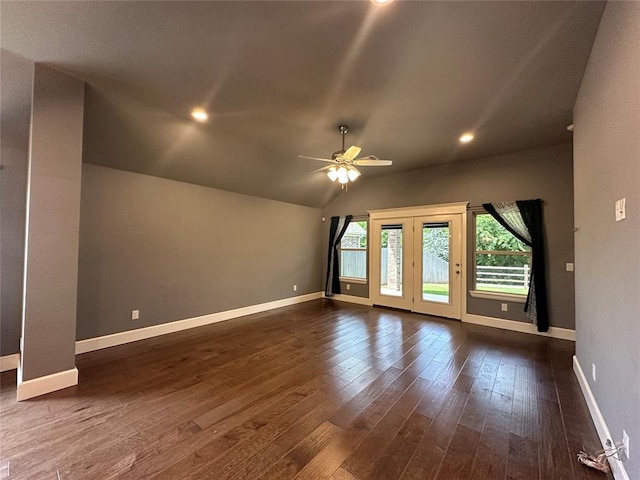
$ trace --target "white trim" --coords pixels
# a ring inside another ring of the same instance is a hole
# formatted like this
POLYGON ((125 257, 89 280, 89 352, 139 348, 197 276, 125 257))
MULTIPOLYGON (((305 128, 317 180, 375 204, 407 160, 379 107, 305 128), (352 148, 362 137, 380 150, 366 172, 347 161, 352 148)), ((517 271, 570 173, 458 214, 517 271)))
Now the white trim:
POLYGON ((468 202, 465 202, 467 206, 462 214, 461 239, 460 238, 462 253, 462 259, 461 263, 462 279, 461 290, 460 294, 461 298, 460 302, 461 306, 461 321, 467 311, 468 306, 467 303, 467 297, 466 293, 468 286, 468 271, 472 271, 468 269, 468 212, 467 214, 468 202))
MULTIPOLYGON (((323 292, 315 292, 313 293, 279 300, 216 313, 142 328, 84 340, 77 341, 75 347, 75 353, 79 354, 128 343, 210 324, 282 307, 305 302, 323 297, 323 292)), ((20 354, 14 354, 0 357, 0 372, 19 368, 20 354)))
POLYGON ((486 326, 525 333, 533 334, 566 340, 575 341, 575 330, 551 326, 547 332, 538 332, 536 326, 530 323, 526 323, 517 321, 502 319, 466 313, 462 317, 462 322, 486 326))
POLYGON ((439 204, 434 205, 394 208, 368 211, 369 215, 371 219, 380 219, 391 218, 424 216, 444 214, 466 213, 468 204, 468 202, 457 202, 453 203, 439 204))
POLYGON ((373 306, 372 301, 368 298, 348 295, 342 294, 336 294, 332 297, 324 297, 324 298, 351 303, 368 306, 373 306))
POLYGON ((522 304, 526 303, 526 295, 520 295, 504 293, 496 293, 474 290, 469 291, 469 293, 472 297, 477 298, 492 300, 501 301, 505 301, 522 304))
MULTIPOLYGON (((607 448, 607 439, 613 442, 613 438, 610 433, 609 429, 601 412, 586 377, 576 356, 574 354, 573 359, 573 369, 583 394, 603 448, 607 448)), ((614 455, 609 458, 609 464, 612 470, 615 480, 630 480, 623 463, 614 455)))
POLYGON ((308 294, 274 301, 215 313, 142 328, 84 340, 76 341, 76 354, 79 354, 141 340, 176 332, 211 324, 282 307, 322 298, 324 292, 316 292, 308 294))
POLYGON ((6 355, 0 357, 0 372, 16 369, 18 367, 20 360, 20 353, 6 355))
POLYGON ((17 389, 17 402, 49 393, 76 385, 78 384, 78 370, 75 368, 25 381, 21 381, 19 374, 17 389))

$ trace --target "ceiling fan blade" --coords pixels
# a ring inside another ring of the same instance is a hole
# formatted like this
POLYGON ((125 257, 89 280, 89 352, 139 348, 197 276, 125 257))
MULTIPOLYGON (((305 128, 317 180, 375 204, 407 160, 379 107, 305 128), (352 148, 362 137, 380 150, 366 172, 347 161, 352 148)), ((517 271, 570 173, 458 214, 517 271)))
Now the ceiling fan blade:
POLYGON ((301 155, 297 156, 300 158, 301 158, 313 160, 322 161, 326 162, 335 163, 335 161, 331 159, 320 158, 316 157, 312 157, 301 155))
POLYGON ((375 158, 362 158, 354 161, 354 165, 361 166, 390 166, 393 162, 390 160, 383 160, 375 158))
POLYGON ((329 169, 333 166, 329 165, 317 169, 311 172, 313 174, 321 172, 325 172, 329 170, 329 169))
POLYGON ((344 159, 348 160, 352 160, 356 158, 360 152, 362 148, 355 146, 351 146, 346 150, 342 156, 344 159))

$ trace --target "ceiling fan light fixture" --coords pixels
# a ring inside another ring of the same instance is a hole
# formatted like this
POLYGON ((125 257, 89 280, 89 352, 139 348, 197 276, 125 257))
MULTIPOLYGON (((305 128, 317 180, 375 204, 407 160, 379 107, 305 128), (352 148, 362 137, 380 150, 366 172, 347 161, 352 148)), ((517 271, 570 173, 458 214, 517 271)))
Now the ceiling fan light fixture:
POLYGON ((326 162, 332 164, 319 170, 326 171, 327 177, 333 182, 338 182, 345 191, 349 183, 354 181, 361 176, 361 172, 355 167, 358 166, 370 167, 375 166, 388 166, 392 165, 392 160, 382 160, 372 155, 358 159, 361 149, 360 147, 353 145, 345 149, 345 136, 349 129, 345 124, 338 127, 342 138, 342 148, 336 152, 329 158, 323 158, 298 155, 301 158, 326 162))
POLYGON ((337 170, 337 177, 338 181, 340 184, 344 184, 348 183, 349 179, 347 170, 344 166, 340 166, 337 170))

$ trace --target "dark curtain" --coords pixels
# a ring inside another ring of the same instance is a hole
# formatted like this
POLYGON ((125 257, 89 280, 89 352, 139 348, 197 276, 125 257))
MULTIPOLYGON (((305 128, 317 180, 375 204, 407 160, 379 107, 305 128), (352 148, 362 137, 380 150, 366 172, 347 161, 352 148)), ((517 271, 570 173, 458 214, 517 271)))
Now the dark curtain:
POLYGON ((498 204, 482 204, 486 211, 511 233, 531 248, 532 256, 532 265, 529 290, 524 308, 528 315, 537 325, 538 332, 548 332, 549 324, 548 307, 547 298, 544 235, 542 212, 542 199, 518 201, 514 202, 520 214, 520 219, 526 228, 526 232, 519 231, 503 212, 504 208, 508 208, 508 203, 498 204))
POLYGON ((340 293, 340 286, 339 275, 340 275, 338 246, 353 216, 348 215, 344 217, 331 217, 328 253, 327 274, 325 288, 325 296, 329 297, 340 293))
POLYGON ((532 307, 532 301, 537 314, 537 321, 538 331, 547 332, 549 325, 546 280, 545 253, 543 221, 542 216, 542 202, 539 198, 535 200, 516 201, 516 203, 531 237, 532 261, 532 278, 535 283, 535 297, 532 296, 530 290, 525 307, 525 311, 529 311, 532 307))

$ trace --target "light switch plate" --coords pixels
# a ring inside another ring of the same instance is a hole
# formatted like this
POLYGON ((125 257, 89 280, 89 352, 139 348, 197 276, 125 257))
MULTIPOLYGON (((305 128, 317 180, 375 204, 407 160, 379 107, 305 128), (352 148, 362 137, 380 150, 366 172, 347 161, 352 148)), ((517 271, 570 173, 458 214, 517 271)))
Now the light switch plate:
POLYGON ((629 446, 629 437, 626 431, 624 429, 623 432, 622 440, 625 452, 626 457, 629 458, 630 458, 629 446))

